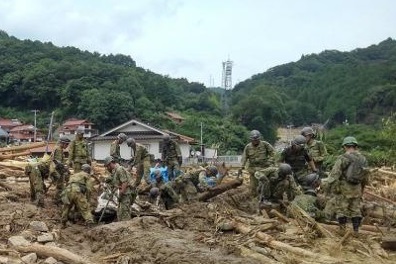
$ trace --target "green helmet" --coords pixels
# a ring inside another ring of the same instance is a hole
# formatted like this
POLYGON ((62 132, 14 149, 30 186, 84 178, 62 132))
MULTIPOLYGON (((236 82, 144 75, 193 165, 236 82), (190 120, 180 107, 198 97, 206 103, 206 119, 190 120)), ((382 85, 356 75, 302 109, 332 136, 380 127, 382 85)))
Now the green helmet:
POLYGON ((87 173, 90 173, 91 171, 91 166, 88 164, 84 164, 81 166, 81 170, 87 173))
POLYGON ((281 163, 278 168, 278 174, 281 176, 286 176, 292 174, 292 169, 290 165, 286 163, 281 163))
POLYGON ((301 130, 300 134, 303 136, 312 135, 314 138, 315 134, 314 130, 310 127, 305 127, 301 130))
POLYGON ((70 143, 70 139, 66 136, 65 135, 61 135, 59 139, 59 143, 63 143, 67 144, 70 143))
POLYGON ((252 140, 256 140, 260 139, 261 135, 261 133, 257 130, 252 130, 250 133, 250 139, 252 140))
POLYGON ((128 139, 127 138, 127 137, 125 133, 121 133, 116 137, 119 139, 123 142, 128 139))
POLYGON ((104 165, 107 166, 112 162, 114 162, 114 158, 111 156, 107 156, 109 157, 106 157, 104 161, 104 165))
POLYGON ((129 148, 130 147, 134 147, 136 144, 135 140, 133 140, 135 139, 131 137, 127 139, 126 142, 129 148))
POLYGON ((318 174, 316 173, 311 173, 304 177, 303 182, 303 187, 307 188, 311 188, 315 185, 314 184, 318 183, 319 180, 320 182, 320 178, 318 174))
POLYGON ((355 137, 349 136, 348 136, 344 138, 342 145, 343 146, 347 145, 348 146, 357 146, 358 144, 358 143, 355 137))
POLYGON ((304 136, 300 135, 296 136, 292 141, 292 144, 295 145, 302 145, 306 144, 306 138, 304 136))
POLYGON ((80 126, 76 129, 76 132, 74 133, 79 134, 84 134, 85 132, 85 131, 84 127, 80 126))
POLYGON ((166 142, 167 142, 171 139, 170 136, 171 135, 166 134, 163 136, 163 140, 166 142))
POLYGON ((209 166, 205 169, 209 172, 210 176, 216 176, 218 174, 218 170, 216 166, 211 165, 209 166))

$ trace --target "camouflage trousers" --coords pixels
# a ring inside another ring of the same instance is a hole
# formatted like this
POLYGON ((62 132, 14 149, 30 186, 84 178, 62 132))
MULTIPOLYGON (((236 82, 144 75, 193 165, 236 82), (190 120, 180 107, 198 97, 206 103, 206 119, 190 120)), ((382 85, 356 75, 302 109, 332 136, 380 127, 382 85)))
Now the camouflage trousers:
POLYGON ((65 188, 65 177, 64 175, 57 172, 55 172, 55 174, 52 178, 52 180, 54 183, 56 189, 55 196, 55 201, 54 201, 57 205, 61 203, 62 193, 65 188))
POLYGON ((44 205, 44 182, 42 178, 40 173, 36 171, 32 171, 29 175, 30 189, 30 197, 32 202, 39 206, 43 207, 44 205))
POLYGON ((135 200, 137 195, 135 190, 130 190, 125 193, 125 194, 120 196, 118 199, 117 219, 119 221, 123 221, 131 219, 131 207, 133 204, 135 200))
POLYGON ((78 211, 79 211, 83 218, 86 222, 93 222, 93 217, 91 212, 89 203, 88 203, 86 195, 82 193, 81 192, 78 186, 68 186, 64 191, 62 194, 62 202, 64 203, 62 211, 62 221, 65 222, 68 220, 69 214, 74 205, 78 211))
POLYGON ((168 160, 166 163, 169 180, 173 180, 179 176, 180 176, 181 172, 181 171, 177 158, 173 158, 172 160, 168 160))
POLYGON ((342 194, 338 194, 333 198, 334 200, 330 203, 333 203, 334 207, 334 211, 336 215, 336 218, 345 217, 351 218, 356 217, 362 217, 361 208, 361 197, 356 197, 346 196, 342 194))

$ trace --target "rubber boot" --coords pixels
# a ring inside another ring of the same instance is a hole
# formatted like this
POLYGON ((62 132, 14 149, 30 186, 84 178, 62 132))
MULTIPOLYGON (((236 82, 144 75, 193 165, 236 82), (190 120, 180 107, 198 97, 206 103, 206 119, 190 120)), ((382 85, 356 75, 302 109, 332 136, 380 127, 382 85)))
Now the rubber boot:
POLYGON ((360 217, 352 217, 351 219, 354 233, 355 237, 358 236, 359 227, 361 223, 362 218, 360 217))
POLYGON ((339 233, 341 236, 345 235, 346 229, 347 217, 343 216, 345 217, 339 217, 338 220, 339 226, 340 228, 339 233))

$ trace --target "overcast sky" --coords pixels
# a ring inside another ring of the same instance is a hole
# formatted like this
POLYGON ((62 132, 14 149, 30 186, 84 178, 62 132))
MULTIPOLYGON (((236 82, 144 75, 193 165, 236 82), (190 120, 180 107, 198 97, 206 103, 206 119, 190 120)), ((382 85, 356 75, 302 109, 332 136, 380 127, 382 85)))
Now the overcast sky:
POLYGON ((175 78, 183 77, 189 80, 217 86, 221 85, 222 62, 230 58, 234 63, 232 80, 235 84, 272 67, 299 59, 302 54, 318 53, 326 49, 336 49, 342 51, 348 51, 378 43, 389 37, 396 39, 396 2, 391 0, 218 0, 20 0, 0 0, 0 29, 17 38, 51 42, 58 46, 72 46, 92 52, 96 51, 102 54, 118 53, 130 55, 140 67, 175 78))

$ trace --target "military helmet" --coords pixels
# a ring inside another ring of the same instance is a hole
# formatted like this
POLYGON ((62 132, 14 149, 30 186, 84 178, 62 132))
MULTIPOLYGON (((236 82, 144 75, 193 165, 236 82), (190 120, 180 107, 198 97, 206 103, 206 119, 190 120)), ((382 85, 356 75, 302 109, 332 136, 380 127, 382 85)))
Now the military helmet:
POLYGON ((130 147, 134 147, 136 144, 135 140, 133 139, 135 138, 129 137, 126 141, 127 145, 130 147))
POLYGON ((149 192, 149 196, 152 198, 156 198, 159 194, 160 190, 158 189, 160 188, 155 187, 151 188, 149 192))
POLYGON ((304 187, 311 188, 312 188, 314 184, 318 182, 320 179, 319 175, 316 173, 311 173, 304 177, 303 182, 304 187))
POLYGON ((252 130, 250 133, 250 139, 252 140, 256 140, 260 139, 261 135, 261 133, 257 130, 252 130))
POLYGON ((209 172, 210 176, 216 176, 218 174, 218 170, 216 166, 211 165, 209 166, 205 169, 209 172))
POLYGON ((165 134, 163 137, 163 140, 167 142, 168 141, 170 140, 170 135, 169 134, 165 134))
POLYGON ((107 156, 109 157, 106 157, 104 161, 104 165, 107 166, 112 162, 114 162, 114 158, 111 156, 107 156))
POLYGON ((70 139, 66 136, 65 135, 61 135, 59 139, 60 144, 61 143, 65 143, 66 144, 70 143, 70 139))
POLYGON ((78 134, 84 134, 85 132, 85 128, 81 126, 80 126, 76 129, 75 133, 78 134))
POLYGON ((302 145, 306 144, 306 138, 304 136, 300 135, 296 136, 292 141, 292 144, 295 145, 302 145))
POLYGON ((280 176, 284 176, 292 174, 292 169, 290 165, 286 163, 281 163, 278 168, 278 173, 280 176))
POLYGON ((358 144, 358 143, 355 137, 350 136, 346 136, 348 137, 345 137, 343 141, 342 146, 357 146, 358 144))
POLYGON ((84 164, 81 166, 81 170, 87 173, 90 173, 91 171, 91 166, 88 164, 84 164))
POLYGON ((305 136, 310 135, 315 136, 315 133, 313 129, 311 128, 313 127, 305 127, 301 130, 300 134, 303 136, 305 136))
POLYGON ((119 134, 118 134, 117 138, 121 140, 123 142, 128 139, 127 138, 127 137, 125 133, 121 133, 119 134))

